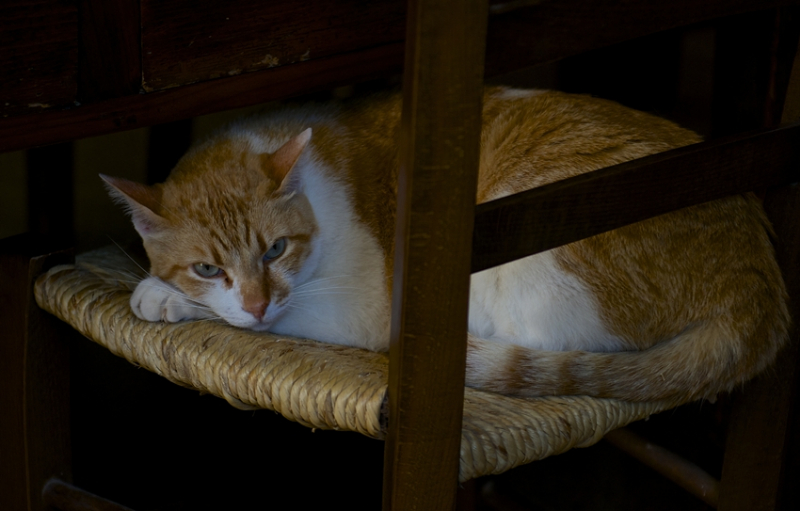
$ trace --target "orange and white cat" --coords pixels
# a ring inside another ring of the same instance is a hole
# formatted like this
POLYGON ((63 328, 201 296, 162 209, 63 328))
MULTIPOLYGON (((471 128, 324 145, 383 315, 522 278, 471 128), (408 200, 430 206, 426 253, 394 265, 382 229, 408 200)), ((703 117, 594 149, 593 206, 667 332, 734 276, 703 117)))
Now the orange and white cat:
MULTIPOLYGON (((289 106, 239 121, 188 152, 164 184, 146 186, 103 175, 112 194, 127 206, 151 261, 151 275, 140 283, 130 299, 133 312, 144 320, 174 322, 199 318, 220 318, 235 326, 381 351, 388 350, 400 97, 388 94, 346 103, 289 106)), ((786 338, 789 321, 784 286, 769 239, 770 228, 757 198, 736 196, 675 212, 475 274, 471 279, 467 384, 516 395, 583 394, 634 400, 713 398, 770 365, 786 338)), ((600 99, 554 92, 493 88, 485 92, 478 200, 484 202, 565 178, 699 141, 695 134, 664 120, 600 99)))

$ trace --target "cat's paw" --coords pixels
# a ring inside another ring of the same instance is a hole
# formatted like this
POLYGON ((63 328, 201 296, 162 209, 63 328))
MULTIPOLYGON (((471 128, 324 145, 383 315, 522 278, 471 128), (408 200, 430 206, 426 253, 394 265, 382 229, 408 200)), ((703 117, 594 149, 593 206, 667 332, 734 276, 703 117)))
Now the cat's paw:
POLYGON ((131 297, 130 303, 133 313, 139 318, 147 321, 156 322, 162 321, 171 323, 188 320, 210 317, 204 306, 192 301, 176 288, 156 277, 148 277, 139 283, 131 297))

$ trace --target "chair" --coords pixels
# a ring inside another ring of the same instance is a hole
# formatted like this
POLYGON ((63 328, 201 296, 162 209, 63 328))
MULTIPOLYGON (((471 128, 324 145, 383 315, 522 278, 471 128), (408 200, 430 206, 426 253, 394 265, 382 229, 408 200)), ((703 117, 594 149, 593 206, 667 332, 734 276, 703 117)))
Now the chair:
MULTIPOLYGON (((475 209, 474 237, 482 241, 472 246, 497 246, 495 253, 479 253, 470 247, 472 204, 477 158, 481 70, 486 7, 443 2, 409 4, 405 83, 405 136, 401 159, 408 172, 399 202, 396 283, 417 293, 395 292, 392 350, 390 354, 384 509, 453 509, 462 437, 462 417, 466 294, 469 273, 685 206, 734 193, 780 187, 767 195, 766 204, 778 234, 780 259, 791 293, 799 292, 796 269, 797 189, 786 184, 797 180, 799 127, 792 126, 711 142, 603 170, 558 186, 545 187, 475 209), (443 256, 438 260, 408 241, 418 232, 428 233, 458 253, 473 252, 472 259, 443 256), (610 193, 624 185, 640 191, 642 200, 631 206, 610 193), (421 189, 434 200, 426 201, 427 210, 417 211, 419 201, 409 200, 421 189), (604 208, 590 206, 582 199, 589 193, 606 198, 604 208), (506 232, 495 231, 497 220, 512 215, 517 219, 506 232), (667 190, 651 186, 657 176, 678 187, 667 190), (444 147, 440 140, 461 140, 461 146, 444 147), (450 300, 442 300, 437 289, 450 289, 450 300), (449 168, 450 172, 422 172, 430 167, 449 168), (666 169, 681 168, 681 172, 663 178, 666 169), (454 122, 438 123, 434 119, 458 119, 454 122), (549 223, 538 222, 546 213, 549 223)), ((10 241, 3 247, 4 261, 20 278, 3 283, 3 324, 11 326, 13 343, 4 344, 3 358, 12 391, 3 394, 4 408, 12 410, 15 428, 3 448, 15 447, 12 458, 26 462, 25 474, 9 470, 9 481, 26 491, 15 493, 16 504, 36 509, 39 489, 48 478, 68 466, 68 435, 47 428, 47 416, 66 414, 63 381, 63 345, 58 342, 60 324, 34 307, 31 287, 34 277, 69 256, 29 257, 42 251, 36 246, 14 254, 10 241)), ((562 46, 544 45, 513 54, 515 62, 529 65, 618 41, 623 28, 638 36, 681 23, 765 7, 754 2, 728 7, 722 1, 710 6, 680 2, 664 7, 656 17, 648 4, 633 3, 625 9, 599 2, 584 7, 582 2, 492 4, 489 45, 489 70, 513 66, 508 58, 492 60, 492 46, 525 48, 521 34, 532 33, 551 41, 570 26, 579 33, 562 46), (601 15, 620 30, 599 33, 589 29, 601 15), (531 22, 543 30, 530 31, 531 22)), ((760 431, 771 460, 782 450, 792 398, 788 390, 763 413, 765 428, 760 431)), ((754 484, 748 489, 737 481, 753 473, 753 457, 744 471, 728 470, 723 477, 723 496, 728 479, 740 494, 722 498, 720 506, 766 501, 763 492, 777 494, 781 470, 769 474, 770 484, 754 484)), ((780 112, 798 35, 780 24, 776 46, 778 56, 774 84, 777 99, 768 110, 780 112)), ((781 378, 795 378, 796 349, 782 358, 781 378)), ((56 311, 47 301, 47 278, 38 284, 39 304, 56 311)), ((72 490, 63 485, 50 488, 50 499, 72 490)), ((735 454, 736 436, 752 434, 747 428, 731 435, 731 452, 735 454)), ((186 112, 177 107, 163 118, 178 118, 186 112)), ((643 417, 659 409, 655 406, 635 412, 643 417)), ((774 2, 775 6, 792 5, 796 2, 774 2)), ((741 413, 750 416, 745 402, 741 413)), ((795 13, 782 7, 781 15, 795 13)), ((387 425, 370 425, 380 431, 387 425)))

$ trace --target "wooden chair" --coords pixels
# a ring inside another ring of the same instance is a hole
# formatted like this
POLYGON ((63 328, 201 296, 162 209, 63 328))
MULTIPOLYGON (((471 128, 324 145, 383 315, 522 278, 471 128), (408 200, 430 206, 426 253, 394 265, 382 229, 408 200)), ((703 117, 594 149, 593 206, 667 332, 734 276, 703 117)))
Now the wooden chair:
MULTIPOLYGON (((487 4, 441 1, 409 2, 405 56, 402 168, 398 220, 384 487, 384 509, 453 509, 458 478, 462 415, 468 276, 473 272, 580 239, 665 212, 731 194, 769 189, 765 204, 776 229, 780 262, 792 296, 800 293, 797 270, 798 210, 798 174, 800 129, 795 125, 714 141, 606 169, 475 208, 474 203, 487 4)), ((64 369, 66 348, 59 340, 61 324, 35 306, 31 282, 44 270, 70 257, 58 252, 35 258, 47 249, 9 239, 0 246, 4 264, 16 278, 2 281, 2 322, 11 332, 2 346, 3 379, 2 408, 9 411, 3 443, 4 462, 4 504, 10 509, 42 509, 41 488, 53 475, 69 481, 69 432, 49 425, 65 417, 68 405, 64 369)), ((786 17, 796 15, 796 2, 705 2, 682 2, 654 7, 645 1, 619 7, 612 2, 493 2, 489 29, 487 71, 493 74, 520 65, 533 65, 681 24, 768 7, 776 9, 774 99, 768 103, 764 123, 771 128, 783 112, 791 112, 797 103, 782 103, 797 42, 797 29, 786 17), (531 45, 525 34, 558 43, 531 45), (600 18, 607 21, 602 31, 592 29, 600 18)), ((797 360, 796 338, 775 373, 759 380, 742 399, 738 415, 760 423, 754 430, 744 419, 733 421, 719 507, 725 509, 777 509, 780 503, 782 461, 793 405, 797 360), (761 448, 747 451, 743 437, 755 438, 761 448)), ((112 114, 117 123, 127 115, 141 115, 147 124, 196 115, 197 105, 185 99, 178 90, 138 103, 116 100, 89 106, 80 113, 0 123, 0 133, 8 134, 7 149, 60 141, 107 130, 108 113, 121 105, 129 114, 112 114), (74 131, 60 128, 65 122, 74 123, 74 131)), ((258 97, 284 96, 304 71, 278 70, 270 77, 251 77, 234 83, 253 88, 268 81, 275 90, 258 97)), ((47 491, 49 502, 72 510, 64 494, 93 498, 57 482, 47 491)), ((325 63, 305 67, 319 73, 312 88, 328 82, 325 63)), ((184 93, 210 94, 220 84, 202 84, 184 93)), ((220 108, 231 107, 236 100, 222 100, 220 108)), ((353 58, 349 65, 358 69, 361 61, 353 58)), ((377 58, 373 50, 361 59, 377 58)))

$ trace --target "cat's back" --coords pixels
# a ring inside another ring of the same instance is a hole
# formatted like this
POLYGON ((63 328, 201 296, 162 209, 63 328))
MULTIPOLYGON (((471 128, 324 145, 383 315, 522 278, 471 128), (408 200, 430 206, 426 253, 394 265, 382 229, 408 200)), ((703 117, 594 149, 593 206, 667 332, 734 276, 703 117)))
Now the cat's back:
MULTIPOLYGON (((770 225, 757 198, 738 195, 680 210, 551 250, 557 270, 575 278, 588 290, 606 329, 628 347, 641 349, 675 336, 688 326, 722 315, 737 317, 742 331, 768 318, 780 331, 785 324, 784 286, 769 237, 770 225)), ((667 120, 602 99, 549 91, 526 91, 498 88, 486 92, 478 202, 489 200, 642 157, 699 142, 700 136, 667 120)))
POLYGON ((487 89, 484 99, 483 126, 481 144, 481 171, 477 202, 483 202, 648 155, 699 142, 701 138, 693 132, 656 116, 627 108, 617 103, 594 97, 542 90, 525 90, 496 87, 487 89))

